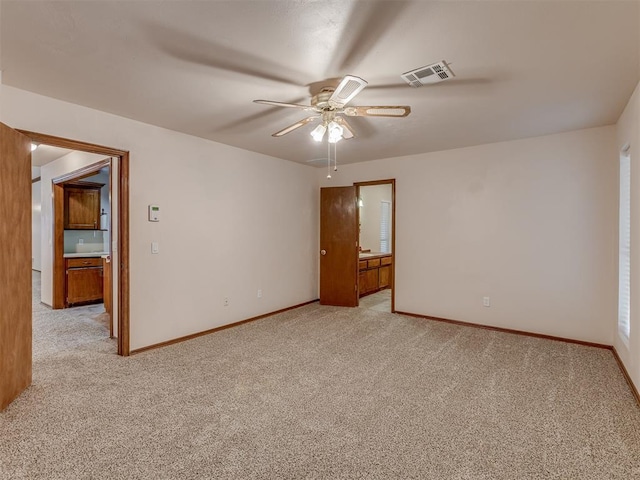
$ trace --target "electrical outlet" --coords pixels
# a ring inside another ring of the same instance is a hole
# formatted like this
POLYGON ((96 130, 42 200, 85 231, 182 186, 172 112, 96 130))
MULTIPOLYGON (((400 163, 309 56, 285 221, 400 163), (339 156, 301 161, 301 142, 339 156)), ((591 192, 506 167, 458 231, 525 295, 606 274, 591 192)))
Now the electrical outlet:
POLYGON ((260 289, 258 289, 257 294, 257 298, 262 298, 262 290, 260 289))
POLYGON ((225 306, 229 306, 229 299, 228 297, 224 297, 223 301, 223 305, 225 306))
POLYGON ((80 238, 78 241, 78 243, 79 245, 83 245, 84 243, 84 239, 80 238))
POLYGON ((490 307, 490 297, 486 296, 484 297, 483 298, 483 306, 486 307, 490 307))

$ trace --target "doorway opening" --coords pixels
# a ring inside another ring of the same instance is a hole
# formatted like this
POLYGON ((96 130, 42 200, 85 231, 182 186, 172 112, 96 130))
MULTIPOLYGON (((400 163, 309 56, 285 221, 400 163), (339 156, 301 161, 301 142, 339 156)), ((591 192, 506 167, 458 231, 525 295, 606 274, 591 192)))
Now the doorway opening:
POLYGON ((395 311, 395 229, 395 180, 385 180, 355 183, 357 199, 358 237, 358 285, 359 307, 388 312, 395 311))
POLYGON ((98 313, 103 303, 111 337, 116 337, 118 355, 129 356, 129 207, 128 200, 129 168, 129 152, 121 150, 32 132, 18 130, 40 148, 64 149, 70 157, 53 168, 45 169, 46 175, 38 175, 32 170, 32 192, 36 191, 36 178, 41 187, 42 199, 52 198, 52 204, 41 204, 43 208, 40 235, 42 256, 36 259, 36 246, 34 241, 32 262, 34 270, 40 270, 43 288, 47 294, 45 303, 56 309, 72 307, 76 305, 95 306, 94 313, 98 313), (79 212, 80 217, 95 209, 92 220, 87 223, 69 216, 69 212, 79 212), (69 278, 76 280, 69 285, 69 278), (76 208, 69 209, 70 202, 76 208))
POLYGON ((52 290, 53 308, 80 308, 94 313, 94 319, 101 323, 106 319, 110 338, 117 337, 117 328, 114 324, 112 304, 113 292, 113 275, 111 258, 115 257, 112 247, 112 241, 117 242, 117 235, 113 235, 112 220, 112 172, 115 160, 108 158, 92 164, 80 170, 74 171, 52 180, 53 199, 53 279, 52 290), (77 307, 83 305, 88 308, 77 307))

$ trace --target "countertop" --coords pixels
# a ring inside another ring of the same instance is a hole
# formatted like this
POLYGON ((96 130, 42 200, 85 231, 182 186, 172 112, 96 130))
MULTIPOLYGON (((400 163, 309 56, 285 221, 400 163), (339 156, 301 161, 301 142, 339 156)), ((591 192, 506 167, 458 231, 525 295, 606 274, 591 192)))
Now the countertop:
POLYGON ((87 253, 66 253, 62 256, 65 258, 91 258, 108 256, 110 252, 89 252, 87 253))
POLYGON ((374 258, 390 256, 392 255, 391 253, 373 252, 368 252, 366 253, 359 253, 359 259, 370 259, 374 258))

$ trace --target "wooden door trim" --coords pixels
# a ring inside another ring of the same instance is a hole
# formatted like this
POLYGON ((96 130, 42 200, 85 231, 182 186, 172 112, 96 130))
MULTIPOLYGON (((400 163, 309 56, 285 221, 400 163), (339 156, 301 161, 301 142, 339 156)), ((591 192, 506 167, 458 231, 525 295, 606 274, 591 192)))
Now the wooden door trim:
POLYGON ((64 192, 63 183, 59 183, 53 182, 52 188, 53 200, 52 216, 53 220, 53 270, 52 293, 52 308, 57 309, 64 308, 66 304, 64 296, 65 275, 64 252, 64 192))
MULTIPOLYGON (((359 182, 354 182, 354 186, 356 186, 356 192, 358 199, 360 196, 360 187, 390 184, 392 187, 392 212, 391 233, 392 253, 391 251, 392 260, 391 271, 392 269, 391 282, 391 312, 395 314, 395 299, 396 289, 395 285, 396 273, 396 225, 396 179, 382 179, 384 180, 379 180, 359 182)), ((359 222, 359 208, 357 212, 358 224, 359 222)))
MULTIPOLYGON (((71 183, 93 175, 98 171, 103 168, 107 166, 111 166, 111 159, 104 159, 79 169, 62 175, 53 179, 52 182, 55 184, 71 183)), ((95 186, 99 185, 98 183, 94 183, 95 186)))
MULTIPOLYGON (((80 141, 24 130, 17 130, 31 139, 35 143, 119 158, 118 176, 118 253, 120 262, 118 280, 118 354, 127 357, 130 353, 130 313, 129 226, 129 166, 130 156, 128 151, 80 141)), ((72 176, 77 179, 80 171, 80 178, 88 175, 84 168, 72 173, 72 176)), ((60 182, 54 185, 54 200, 57 185, 62 191, 61 182, 65 181, 63 176, 56 178, 60 182)), ((88 167, 94 168, 99 162, 88 167)), ((54 261, 58 257, 54 251, 54 261)), ((110 160, 105 160, 106 164, 110 164, 110 160)), ((64 222, 61 217, 60 222, 64 222)))

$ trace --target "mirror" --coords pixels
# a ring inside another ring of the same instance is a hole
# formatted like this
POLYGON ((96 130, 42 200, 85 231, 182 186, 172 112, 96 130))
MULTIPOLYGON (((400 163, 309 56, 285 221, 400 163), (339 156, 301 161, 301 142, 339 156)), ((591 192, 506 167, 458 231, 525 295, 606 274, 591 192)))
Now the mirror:
POLYGON ((359 191, 358 203, 359 211, 359 245, 362 253, 392 253, 393 249, 391 234, 392 216, 393 209, 392 206, 393 195, 392 190, 392 184, 387 184, 360 186, 359 191))

